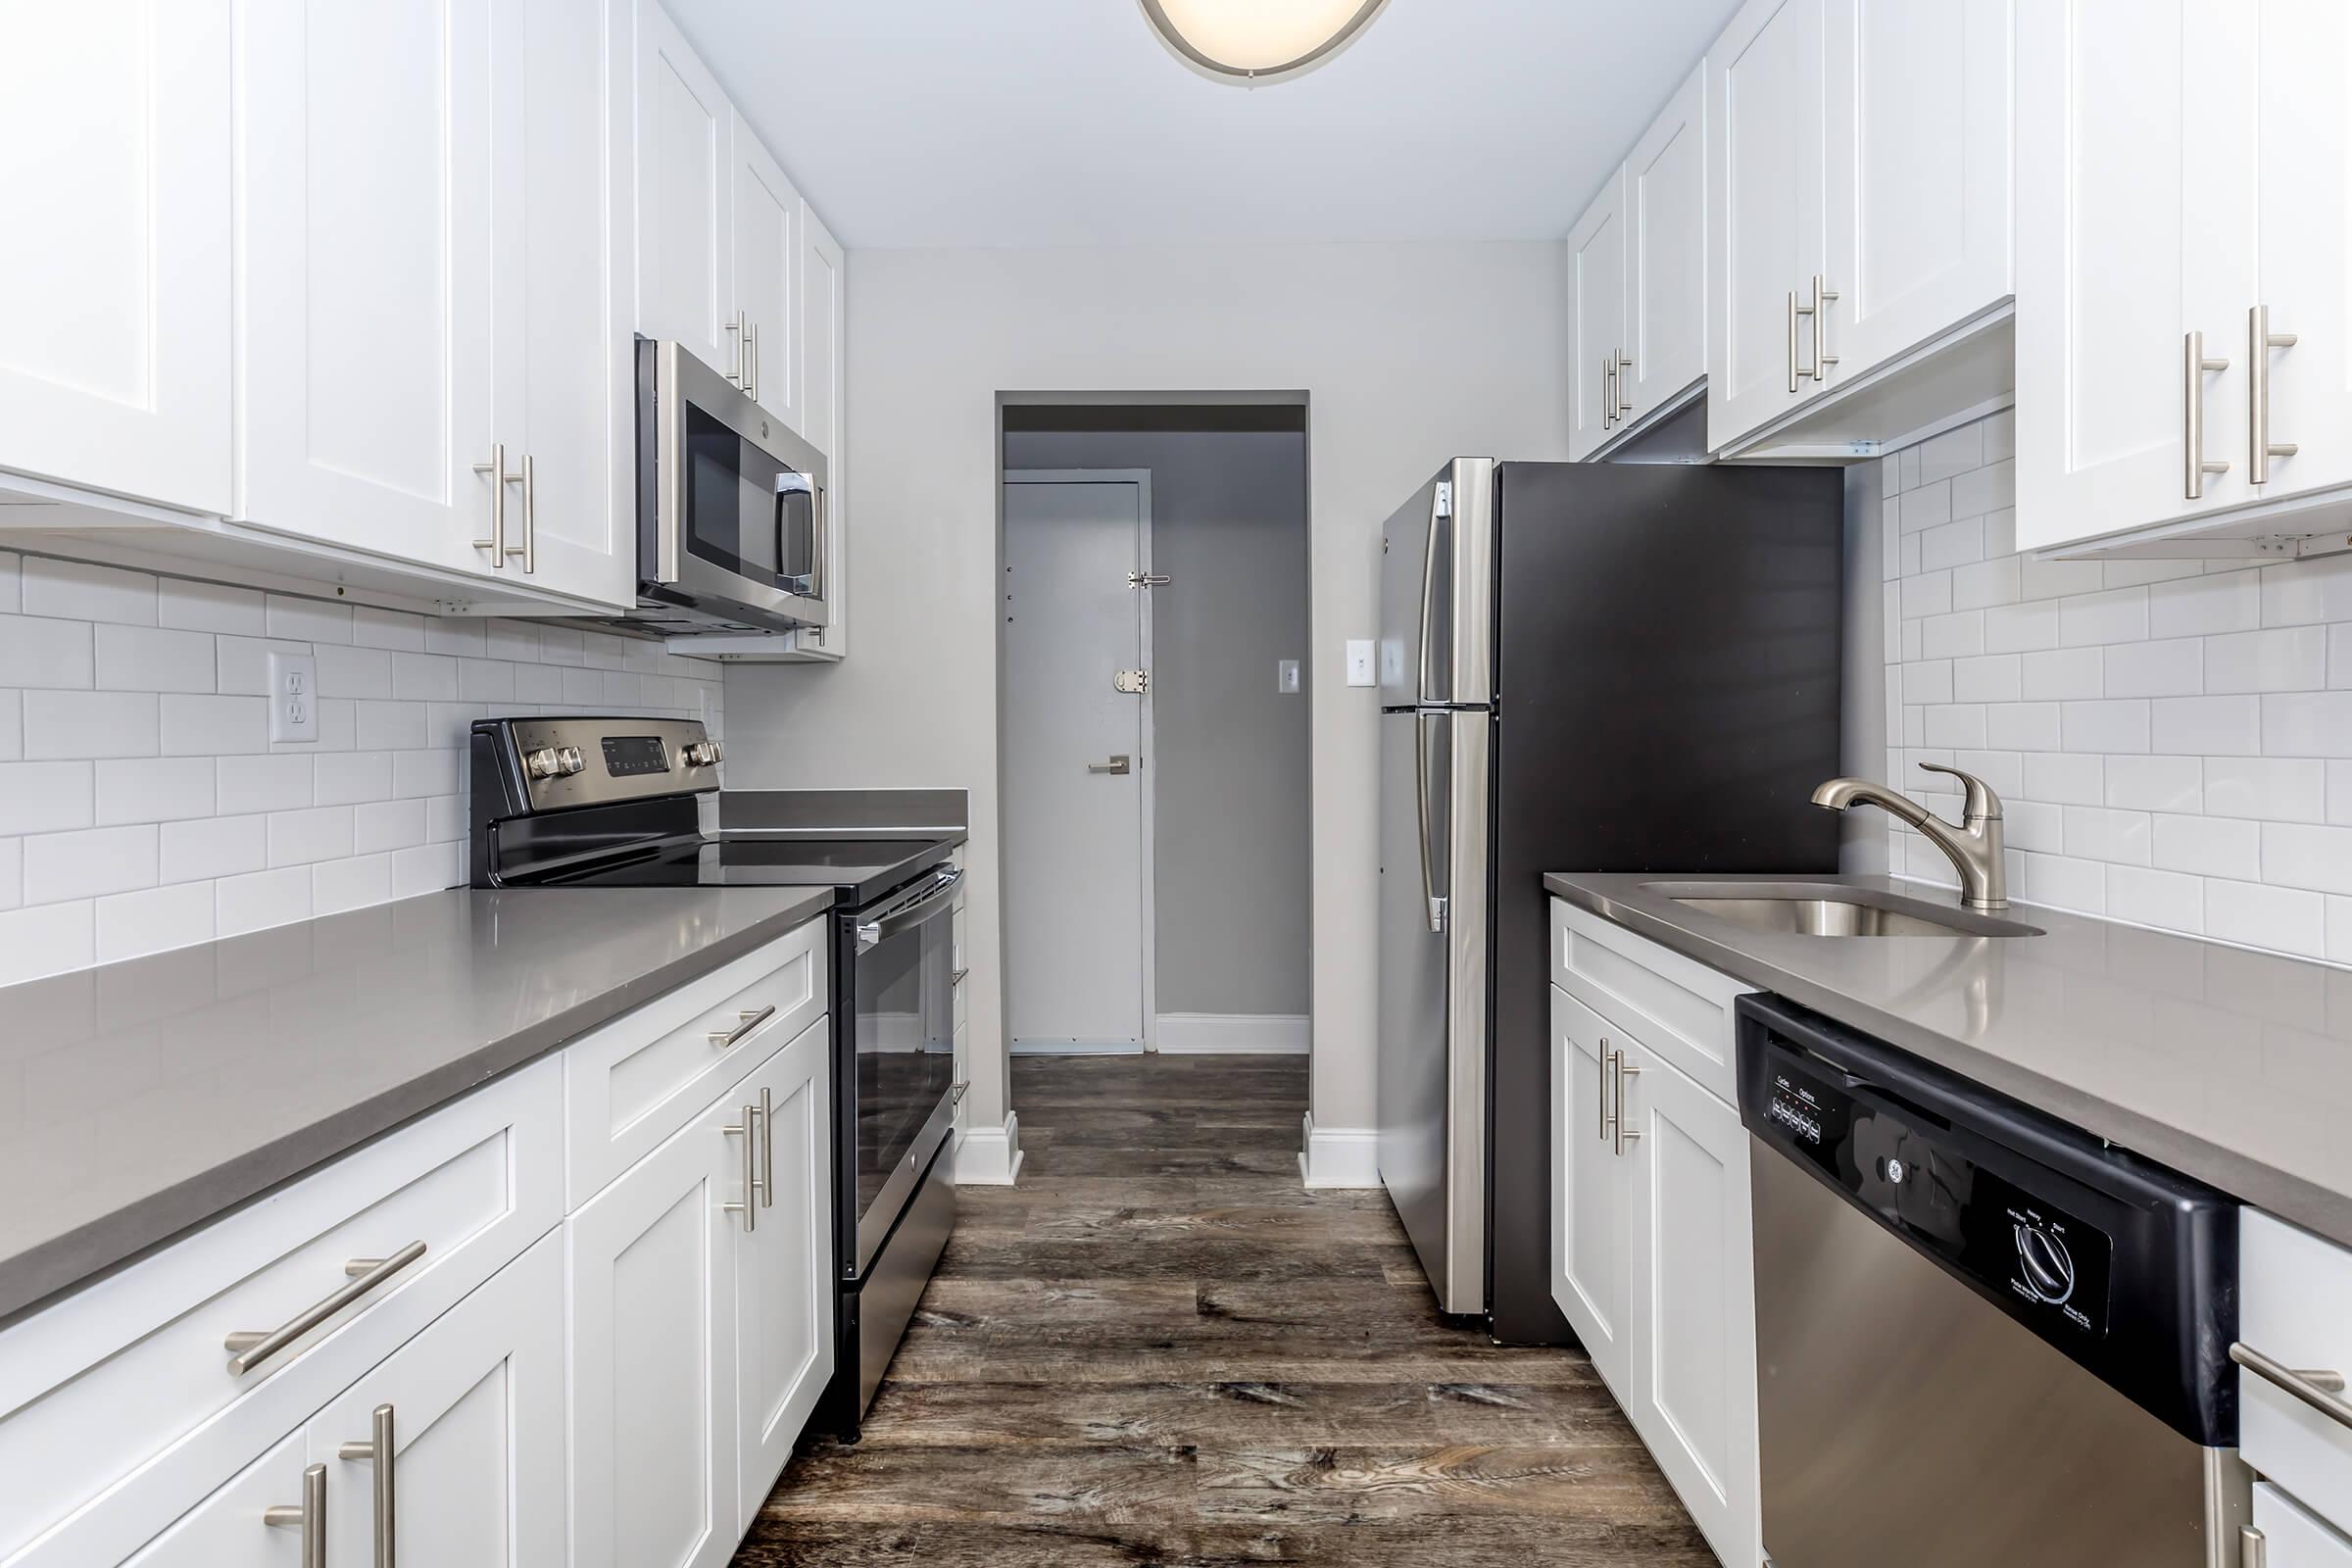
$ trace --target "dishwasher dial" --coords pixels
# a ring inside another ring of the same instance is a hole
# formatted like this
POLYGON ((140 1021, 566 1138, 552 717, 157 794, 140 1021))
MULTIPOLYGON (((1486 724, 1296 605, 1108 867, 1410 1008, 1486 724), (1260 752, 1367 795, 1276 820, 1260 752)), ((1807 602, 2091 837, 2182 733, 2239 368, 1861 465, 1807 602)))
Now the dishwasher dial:
POLYGON ((2014 1228, 2022 1278, 2029 1290, 2039 1299, 2052 1304, 2063 1304, 2072 1297, 2076 1283, 2076 1271, 2072 1257, 2062 1241, 2039 1225, 2021 1223, 2014 1228))

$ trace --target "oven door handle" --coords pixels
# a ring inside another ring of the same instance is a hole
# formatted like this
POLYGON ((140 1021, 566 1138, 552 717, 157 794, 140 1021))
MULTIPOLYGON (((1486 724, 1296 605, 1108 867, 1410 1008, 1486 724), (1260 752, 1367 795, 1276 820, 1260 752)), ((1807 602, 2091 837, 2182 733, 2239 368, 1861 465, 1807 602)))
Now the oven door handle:
POLYGON ((909 902, 878 913, 874 919, 859 921, 856 927, 856 952, 864 953, 886 941, 950 911, 954 906, 954 897, 963 876, 961 867, 949 867, 939 873, 927 889, 909 902))

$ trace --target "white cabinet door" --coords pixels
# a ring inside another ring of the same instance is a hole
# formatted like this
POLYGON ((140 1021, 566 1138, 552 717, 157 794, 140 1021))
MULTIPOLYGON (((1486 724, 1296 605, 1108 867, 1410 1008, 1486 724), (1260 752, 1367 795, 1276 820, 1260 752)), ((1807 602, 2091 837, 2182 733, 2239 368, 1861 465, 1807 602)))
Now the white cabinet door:
POLYGON ((733 107, 657 0, 637 0, 635 114, 638 331, 648 336, 678 341, 712 368, 737 379, 743 369, 736 317, 732 224, 734 183, 730 172, 733 107))
POLYGON ((1830 0, 1827 11, 1826 217, 1828 289, 1838 295, 1821 320, 1829 386, 1892 359, 1995 307, 2011 293, 2011 0, 1830 0))
POLYGON ((0 205, 11 215, 12 240, 0 246, 0 298, 13 306, 0 343, 0 466, 207 513, 230 510, 230 74, 228 0, 98 0, 66 6, 35 0, 0 2, 0 35, 7 39, 9 84, 0 94, 0 205))
POLYGON ((2046 548, 2247 500, 2245 312, 2255 301, 2256 101, 2253 35, 2228 0, 2055 0, 2023 8, 2017 50, 2016 146, 2035 151, 2016 167, 2017 542, 2022 549, 2046 548), (2203 409, 2201 459, 2230 466, 2201 477, 2201 499, 2188 497, 2187 410, 2193 400, 2203 409), (2185 334, 2202 333, 2203 356, 2228 363, 2222 370, 2197 372, 2188 364, 2185 334))
MULTIPOLYGON (((2263 0, 2259 10, 2259 287, 2246 307, 2268 306, 2270 334, 2294 334, 2292 347, 2257 346, 2249 322, 2234 348, 2224 341, 2217 353, 2265 357, 2269 383, 2268 444, 2296 444, 2298 453, 2269 458, 2267 481, 2256 487, 2249 472, 2248 495, 2271 498, 2352 481, 2352 11, 2337 0, 2263 0)), ((2243 457, 2250 467, 2256 461, 2250 431, 2243 457)))
POLYGON ((1624 171, 1627 273, 1625 350, 1633 365, 1622 371, 1621 398, 1629 419, 1641 420, 1698 381, 1706 372, 1706 208, 1703 68, 1691 74, 1635 147, 1624 171))
POLYGON ((635 603, 634 378, 629 233, 631 0, 493 0, 494 10, 496 354, 494 439, 505 445, 509 473, 529 475, 526 485, 507 487, 505 554, 477 556, 479 564, 525 583, 620 607, 635 603))
POLYGON ((1631 1042, 1587 1006, 1556 987, 1551 989, 1553 1125, 1552 1129, 1553 1296, 1605 1382, 1625 1399, 1631 1371, 1628 1209, 1633 1162, 1617 1153, 1614 1130, 1603 1122, 1613 1097, 1613 1075, 1602 1055, 1631 1042))
POLYGON ((122 1560, 122 1568, 302 1568, 303 1529, 298 1525, 273 1526, 265 1521, 266 1510, 275 1507, 299 1507, 305 1503, 305 1472, 310 1462, 307 1433, 299 1429, 282 1439, 189 1510, 155 1539, 122 1560))
POLYGON ((745 1200, 740 1136, 722 1133, 742 1107, 725 1102, 684 1128, 569 1218, 572 1561, 579 1568, 714 1568, 728 1560, 739 1538, 736 1496, 733 1235, 740 1220, 721 1206, 745 1200))
POLYGON ((1579 220, 1568 237, 1572 371, 1570 456, 1578 460, 1592 453, 1606 441, 1618 425, 1617 364, 1626 340, 1626 268, 1625 174, 1621 168, 1579 220))
POLYGON ((2352 1568, 2352 1543, 2300 1506, 2297 1500, 2273 1485, 2257 1484, 2254 1488, 2254 1527, 2263 1537, 2263 1553, 2247 1555, 2243 1561, 2257 1568, 2352 1568))
POLYGON ((804 436, 828 458, 827 489, 824 498, 827 626, 796 633, 799 650, 811 657, 836 660, 847 656, 850 514, 847 507, 846 370, 846 281, 843 249, 804 199, 799 226, 803 250, 798 279, 801 303, 799 335, 804 436))
POLYGON ((834 1369, 835 1351, 831 1208, 830 1024, 821 1017, 742 1082, 726 1100, 742 1107, 759 1106, 761 1200, 756 1229, 735 1231, 738 1402, 738 1531, 747 1531, 780 1473, 834 1369))
POLYGON ((238 515, 257 524, 414 563, 488 569, 488 557, 469 544, 487 531, 492 482, 471 469, 489 459, 492 439, 489 0, 461 0, 428 9, 324 0, 239 0, 236 16, 238 318, 242 347, 237 369, 238 515))
POLYGON ((798 340, 801 198, 751 127, 735 113, 731 122, 735 308, 742 320, 742 379, 745 389, 797 433, 803 432, 802 357, 798 340))
POLYGON ((328 1466, 331 1503, 327 1531, 329 1563, 372 1562, 379 1508, 390 1502, 401 1560, 487 1568, 558 1568, 565 1561, 563 1238, 552 1232, 332 1402, 310 1424, 311 1461, 328 1466), (374 1451, 380 1408, 390 1431, 392 1455, 374 1451))
POLYGON ((1631 1317, 1634 1346, 1631 1390, 1621 1388, 1629 1417, 1724 1563, 1761 1561, 1754 1303, 1748 1140, 1737 1111, 1644 1048, 1636 1048, 1620 1109, 1633 1133, 1631 1317))
POLYGON ((1708 431, 1710 447, 1722 449, 1786 412, 1814 391, 1811 321, 1798 322, 1795 308, 1809 303, 1813 277, 1826 270, 1823 174, 1824 0, 1748 0, 1707 56, 1706 124, 1708 431))

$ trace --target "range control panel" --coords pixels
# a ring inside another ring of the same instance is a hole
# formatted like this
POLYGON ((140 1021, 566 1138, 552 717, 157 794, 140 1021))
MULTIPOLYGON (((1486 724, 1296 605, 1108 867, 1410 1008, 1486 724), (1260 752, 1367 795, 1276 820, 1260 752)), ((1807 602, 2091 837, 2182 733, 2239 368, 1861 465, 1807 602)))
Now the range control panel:
POLYGON ((1842 1075, 1777 1046, 1768 1049, 1769 1097, 1761 1108, 1770 1133, 1789 1155, 1807 1164, 1918 1245, 2015 1303, 2020 1310, 2081 1336, 2107 1334, 2113 1242, 2105 1231, 1962 1153, 1948 1133, 1883 1097, 1858 1092, 1837 1081, 1842 1075))

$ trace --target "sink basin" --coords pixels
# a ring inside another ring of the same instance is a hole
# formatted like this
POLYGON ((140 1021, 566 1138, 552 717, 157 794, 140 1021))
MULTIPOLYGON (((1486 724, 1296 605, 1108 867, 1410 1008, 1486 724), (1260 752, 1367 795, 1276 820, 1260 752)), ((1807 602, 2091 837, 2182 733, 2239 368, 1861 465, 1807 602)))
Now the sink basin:
POLYGON ((1880 938, 2030 937, 2043 934, 2039 928, 2004 918, 1889 893, 1831 883, 1652 883, 1644 887, 1683 906, 1751 930, 1818 937, 1880 938))

